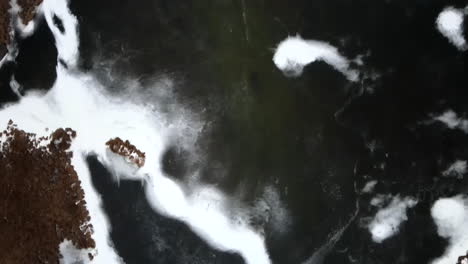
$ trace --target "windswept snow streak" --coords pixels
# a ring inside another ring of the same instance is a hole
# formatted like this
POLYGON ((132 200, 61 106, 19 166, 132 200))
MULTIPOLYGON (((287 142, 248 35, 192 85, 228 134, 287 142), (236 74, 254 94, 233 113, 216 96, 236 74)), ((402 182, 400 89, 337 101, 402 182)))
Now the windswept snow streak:
POLYGON ((439 32, 443 35, 455 46, 460 50, 463 51, 467 50, 468 47, 465 39, 463 35, 463 23, 465 12, 463 9, 457 9, 453 7, 447 7, 438 15, 436 22, 436 26, 439 32))
POLYGON ((310 40, 304 40, 299 36, 291 37, 291 36, 280 42, 272 59, 275 64, 285 75, 289 76, 296 77, 301 75, 305 66, 316 61, 323 61, 331 66, 345 75, 347 79, 354 82, 358 80, 359 72, 355 70, 350 69, 350 62, 345 57, 341 55, 336 47, 334 47, 328 43, 322 41, 310 40))
MULTIPOLYGON (((92 263, 117 263, 121 261, 112 247, 109 237, 110 227, 101 206, 100 198, 91 183, 89 170, 84 160, 85 155, 93 153, 98 156, 99 160, 118 176, 124 175, 127 179, 144 180, 146 196, 153 208, 163 215, 181 220, 212 246, 219 249, 239 253, 249 264, 270 264, 263 237, 253 230, 242 217, 232 218, 227 209, 227 199, 224 194, 213 188, 200 185, 195 186, 188 195, 180 185, 163 174, 160 163, 162 155, 168 143, 176 137, 196 137, 201 128, 179 107, 179 112, 164 113, 159 111, 157 103, 164 104, 168 100, 161 100, 144 104, 132 104, 133 98, 127 94, 121 98, 107 94, 102 86, 91 76, 82 74, 75 69, 69 69, 76 64, 78 57, 78 48, 77 21, 75 16, 71 14, 66 1, 56 0, 46 0, 43 4, 44 16, 55 37, 59 59, 66 63, 67 68, 60 63, 57 66, 57 79, 51 90, 45 94, 30 93, 21 98, 18 104, 8 106, 0 111, 0 123, 6 124, 10 118, 23 129, 41 136, 46 134, 46 128, 51 129, 62 127, 71 127, 78 133, 70 149, 74 152, 72 161, 82 184, 95 233, 92 238, 96 241, 97 254, 92 263), (128 140, 146 154, 146 164, 132 175, 119 164, 115 164, 115 158, 107 151, 106 142, 115 136, 128 140), (53 23, 54 14, 61 18, 65 29, 62 33, 53 23)), ((66 250, 66 240, 62 246, 66 250)))
POLYGON ((432 217, 436 225, 439 236, 448 239, 449 243, 448 247, 445 252, 444 255, 432 261, 432 264, 451 264, 456 263, 459 256, 465 255, 468 248, 468 210, 466 197, 458 196, 450 198, 441 198, 435 202, 431 210, 432 217))
MULTIPOLYGON (((400 196, 395 196, 386 207, 381 208, 376 215, 369 225, 368 228, 372 236, 373 241, 377 243, 381 243, 388 238, 394 235, 399 231, 399 227, 402 222, 407 220, 407 216, 406 212, 408 208, 412 208, 417 204, 416 200, 410 197, 400 198, 400 196)), ((379 206, 382 203, 373 203, 379 206)))

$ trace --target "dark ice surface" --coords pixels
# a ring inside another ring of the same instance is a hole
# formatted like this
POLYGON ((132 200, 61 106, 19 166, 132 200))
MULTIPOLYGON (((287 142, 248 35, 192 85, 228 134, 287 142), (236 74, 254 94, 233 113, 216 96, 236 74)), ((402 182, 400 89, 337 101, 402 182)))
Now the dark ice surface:
MULTIPOLYGON (((438 236, 429 210, 437 198, 467 193, 468 180, 440 176, 455 159, 468 160, 468 137, 463 131, 450 129, 438 122, 428 123, 431 117, 452 109, 463 117, 468 111, 468 91, 467 52, 461 52, 436 30, 434 21, 445 6, 465 7, 466 1, 436 0, 269 0, 172 1, 168 0, 71 0, 71 8, 79 22, 81 44, 80 68, 95 75, 109 89, 118 93, 122 83, 118 76, 148 84, 159 78, 171 78, 176 84, 175 93, 179 101, 197 113, 202 113, 209 126, 198 142, 205 156, 205 162, 190 163, 187 153, 175 146, 169 148, 162 161, 166 173, 182 181, 196 168, 201 170, 202 180, 249 204, 262 194, 266 186, 275 186, 292 219, 286 233, 280 233, 267 224, 265 233, 269 253, 274 263, 302 263, 326 243, 332 235, 350 220, 359 203, 358 214, 326 257, 324 263, 417 263, 427 263, 444 252, 448 242, 438 236), (329 42, 349 59, 363 54, 363 66, 352 65, 364 75, 378 78, 362 77, 358 83, 351 83, 341 74, 321 61, 307 66, 299 78, 287 78, 272 63, 275 46, 288 36, 298 33, 304 38, 329 42), (376 213, 369 203, 374 194, 365 195, 358 192, 368 180, 379 180, 374 193, 416 197, 420 203, 408 212, 408 221, 403 223, 398 234, 379 244, 373 242, 367 229, 361 227, 362 220, 376 213), (376 148, 371 154, 369 147, 374 141, 376 148)), ((150 210, 139 182, 122 181, 118 187, 111 181, 108 173, 95 158, 89 157, 93 180, 102 197, 113 231, 111 235, 118 252, 129 263, 243 263, 239 256, 213 250, 182 223, 164 217, 150 210)), ((21 42, 17 63, 0 69, 0 103, 17 100, 7 89, 12 73, 25 89, 49 89, 55 78, 56 53, 53 38, 45 23, 41 23, 36 34, 21 42)))

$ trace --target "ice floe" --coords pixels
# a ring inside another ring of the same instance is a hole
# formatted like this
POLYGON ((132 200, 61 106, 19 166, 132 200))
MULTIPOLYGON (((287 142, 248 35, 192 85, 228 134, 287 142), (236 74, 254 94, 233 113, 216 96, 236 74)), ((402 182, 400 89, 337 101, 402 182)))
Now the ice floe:
POLYGON ((290 36, 279 43, 274 54, 273 61, 277 68, 281 70, 286 76, 296 77, 301 75, 305 66, 316 61, 323 61, 331 66, 335 69, 344 74, 347 79, 354 82, 358 80, 359 76, 359 72, 350 68, 350 61, 339 53, 338 49, 327 42, 314 40, 305 40, 299 36, 290 36))

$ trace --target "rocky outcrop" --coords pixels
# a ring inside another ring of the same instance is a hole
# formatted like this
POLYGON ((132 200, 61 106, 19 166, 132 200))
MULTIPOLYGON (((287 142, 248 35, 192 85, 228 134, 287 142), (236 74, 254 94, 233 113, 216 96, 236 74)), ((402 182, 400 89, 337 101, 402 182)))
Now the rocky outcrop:
POLYGON ((38 5, 39 5, 44 1, 42 0, 17 0, 18 4, 21 8, 19 15, 22 21, 25 25, 27 24, 34 18, 36 9, 38 5))
POLYGON ((91 236, 93 230, 89 223, 90 219, 80 182, 71 162, 72 154, 68 149, 76 133, 70 129, 58 129, 48 137, 37 138, 34 134, 20 130, 10 121, 7 129, 0 133, 0 232, 2 236, 0 243, 0 249, 1 263, 9 264, 18 263, 58 263, 60 258, 59 245, 65 240, 71 241, 77 249, 95 248, 95 243, 91 236))
POLYGON ((126 161, 134 164, 140 168, 141 167, 145 164, 145 154, 146 153, 142 152, 129 142, 128 140, 124 141, 118 137, 108 141, 106 144, 112 152, 123 157, 126 161))
POLYGON ((0 60, 7 52, 7 46, 9 42, 9 33, 10 17, 8 11, 10 7, 9 2, 7 1, 0 1, 0 60))

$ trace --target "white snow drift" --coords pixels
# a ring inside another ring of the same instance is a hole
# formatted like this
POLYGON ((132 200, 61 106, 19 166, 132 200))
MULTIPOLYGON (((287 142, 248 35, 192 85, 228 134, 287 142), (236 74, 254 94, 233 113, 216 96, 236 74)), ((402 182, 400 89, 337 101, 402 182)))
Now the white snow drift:
POLYGON ((463 35, 463 23, 465 12, 463 9, 457 9, 453 7, 446 7, 438 16, 436 20, 436 26, 439 32, 444 36, 455 46, 461 51, 465 51, 468 47, 465 39, 463 35))
MULTIPOLYGON (((407 216, 406 212, 408 208, 414 207, 418 202, 413 198, 409 197, 402 198, 398 196, 393 197, 389 204, 385 207, 380 208, 374 218, 368 226, 368 229, 372 235, 373 242, 380 243, 394 235, 399 231, 399 227, 403 221, 407 221, 407 216)), ((380 201, 373 201, 371 204, 378 206, 382 206, 382 202, 380 201)))
POLYGON ((305 40, 298 36, 290 36, 278 44, 275 54, 274 53, 273 61, 279 70, 280 69, 285 75, 289 76, 296 77, 301 75, 305 66, 316 61, 323 61, 331 66, 345 75, 347 79, 354 82, 358 80, 358 71, 350 69, 350 62, 343 56, 339 52, 337 48, 323 41, 311 40, 305 40))

